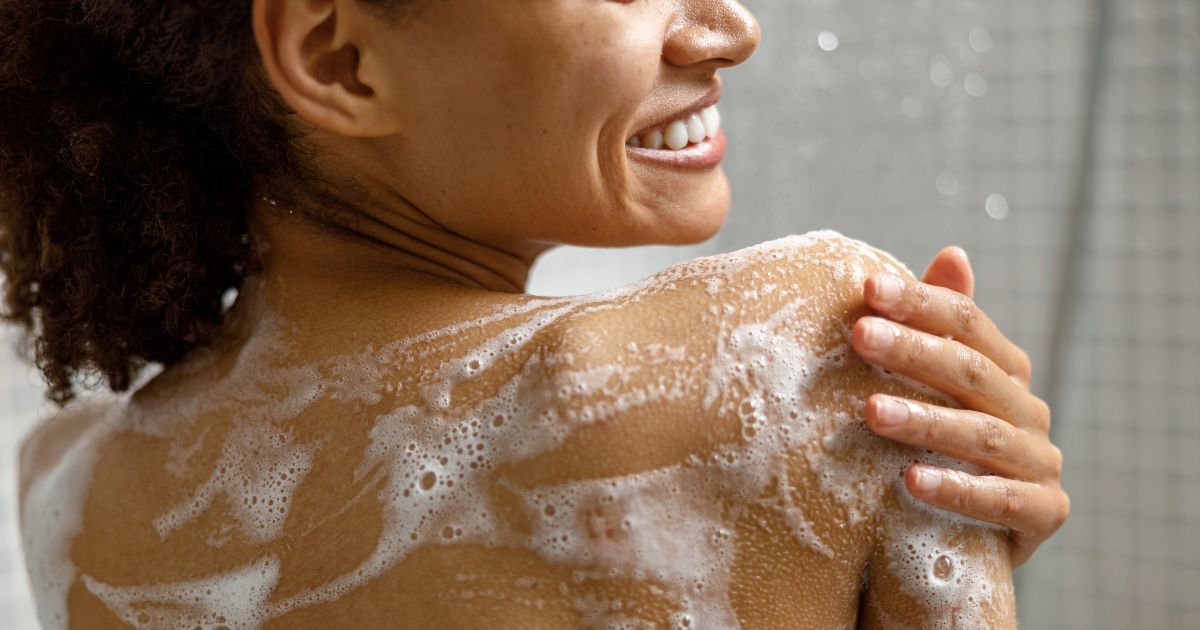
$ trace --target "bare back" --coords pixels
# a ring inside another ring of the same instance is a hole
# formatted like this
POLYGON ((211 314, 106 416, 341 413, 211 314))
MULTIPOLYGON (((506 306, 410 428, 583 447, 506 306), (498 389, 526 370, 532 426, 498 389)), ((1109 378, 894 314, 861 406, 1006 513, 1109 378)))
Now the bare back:
POLYGON ((863 400, 877 390, 912 396, 911 387, 859 361, 849 347, 849 329, 862 313, 861 278, 878 268, 907 273, 885 255, 831 233, 817 233, 679 265, 622 290, 571 298, 514 297, 464 313, 435 313, 452 326, 395 325, 388 309, 321 332, 266 317, 243 343, 215 348, 164 374, 126 401, 100 409, 65 412, 30 438, 23 453, 22 510, 26 551, 43 623, 104 627, 580 627, 970 627, 1015 625, 1007 551, 1000 533, 917 508, 899 484, 905 464, 929 455, 875 438, 860 422, 863 400))

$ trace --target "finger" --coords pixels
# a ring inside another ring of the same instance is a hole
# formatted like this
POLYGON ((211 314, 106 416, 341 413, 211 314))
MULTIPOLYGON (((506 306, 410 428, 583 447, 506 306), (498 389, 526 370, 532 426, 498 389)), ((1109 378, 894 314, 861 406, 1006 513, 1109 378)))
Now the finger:
POLYGON ((1004 526, 1016 533, 1039 542, 1049 537, 1065 522, 1069 509, 1069 500, 1060 487, 1043 485, 993 476, 977 476, 958 471, 921 464, 909 466, 905 473, 905 484, 914 497, 933 506, 979 520, 1004 526))
POLYGON ((1048 432, 1050 417, 1049 407, 1011 378, 987 357, 961 343, 902 326, 879 317, 863 317, 857 322, 852 334, 852 345, 862 357, 882 367, 909 377, 945 393, 967 408, 1001 418, 1019 427, 1048 432))
POLYGON ((988 316, 969 298, 955 291, 918 282, 908 281, 893 274, 874 274, 867 279, 865 290, 868 305, 887 318, 935 335, 952 338, 984 354, 1008 374, 1016 377, 1026 384, 1030 383, 1031 369, 1029 357, 1022 349, 1006 338, 988 316))
POLYGON ((1017 532, 1012 532, 1010 535, 1010 561, 1013 569, 1019 568, 1022 565, 1033 555, 1037 548, 1045 539, 1037 538, 1017 532))
POLYGON ((1061 476, 1062 453, 1042 436, 1035 436, 998 418, 969 410, 958 410, 875 393, 867 402, 866 415, 868 425, 876 434, 904 443, 929 449, 960 460, 976 464, 996 473, 1025 480, 1056 480, 1061 476))
POLYGON ((968 297, 973 297, 974 283, 973 271, 966 253, 962 248, 955 246, 943 248, 935 257, 925 272, 923 282, 955 291, 968 297))
POLYGON ((1009 536, 1010 548, 1010 559, 1013 569, 1017 568, 1024 564, 1034 553, 1040 545, 1052 536, 1066 519, 1066 515, 1069 510, 1069 500, 1065 492, 1061 492, 1061 504, 1063 508, 1061 519, 1053 530, 1034 534, 1028 534, 1016 531, 1011 531, 1009 536))

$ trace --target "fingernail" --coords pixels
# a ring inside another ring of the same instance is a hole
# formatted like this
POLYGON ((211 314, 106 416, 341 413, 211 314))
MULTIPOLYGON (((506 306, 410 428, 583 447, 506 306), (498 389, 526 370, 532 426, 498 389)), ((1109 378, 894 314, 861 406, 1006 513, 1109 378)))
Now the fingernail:
POLYGON ((876 301, 889 304, 898 300, 904 287, 899 278, 891 274, 881 274, 876 277, 874 296, 876 301))
POLYGON ((909 409, 907 405, 893 398, 887 397, 881 398, 877 405, 876 410, 877 424, 890 427, 902 424, 908 420, 909 416, 909 409))
POLYGON ((918 468, 915 475, 914 486, 914 490, 924 493, 930 493, 936 491, 940 486, 942 482, 941 475, 931 470, 924 468, 918 468))
POLYGON ((894 345, 899 332, 889 323, 880 319, 868 319, 866 323, 864 343, 867 349, 880 352, 890 349, 894 345))

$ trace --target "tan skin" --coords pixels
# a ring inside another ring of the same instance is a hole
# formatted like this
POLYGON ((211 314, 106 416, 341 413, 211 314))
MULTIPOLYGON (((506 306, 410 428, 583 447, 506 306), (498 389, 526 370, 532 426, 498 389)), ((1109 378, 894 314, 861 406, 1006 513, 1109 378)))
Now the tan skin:
MULTIPOLYGON (((330 182, 353 182, 356 198, 341 235, 332 235, 263 202, 250 211, 256 237, 268 245, 262 283, 247 286, 213 358, 168 371, 134 395, 139 405, 170 407, 222 379, 260 329, 253 323, 274 312, 295 325, 290 362, 312 361, 474 317, 490 307, 517 302, 535 257, 557 243, 609 246, 699 242, 715 233, 729 208, 729 186, 722 171, 671 171, 628 161, 624 146, 629 134, 692 103, 715 82, 717 69, 742 63, 758 45, 759 27, 744 6, 728 0, 603 2, 575 0, 517 0, 503 3, 431 0, 399 22, 382 19, 353 0, 255 0, 254 29, 266 76, 322 154, 321 166, 330 182)), ((904 479, 913 496, 932 505, 1007 527, 1010 556, 1002 563, 985 553, 988 532, 958 532, 1000 583, 1064 522, 1070 504, 1059 482, 1061 454, 1048 440, 1049 410, 1029 390, 1029 360, 969 300, 974 281, 961 249, 939 253, 921 281, 902 277, 898 296, 886 300, 883 274, 871 275, 863 288, 846 286, 808 318, 853 326, 852 348, 867 360, 933 386, 958 400, 964 409, 951 409, 874 377, 857 361, 822 386, 826 392, 853 392, 866 400, 866 425, 882 436, 979 464, 995 474, 976 476, 925 465, 909 466, 904 479), (893 321, 895 343, 888 349, 870 350, 867 331, 882 318, 893 321), (885 426, 881 411, 890 394, 910 406, 908 421, 885 426), (934 490, 917 487, 921 471, 942 481, 934 490)), ((865 626, 881 623, 872 610, 908 610, 920 624, 920 608, 903 603, 884 564, 875 567, 876 582, 860 595, 859 576, 879 561, 880 523, 831 537, 837 563, 788 544, 770 522, 739 532, 749 550, 730 595, 744 625, 822 627, 857 619, 865 626)), ((336 620, 376 625, 398 617, 466 627, 481 617, 530 626, 573 625, 569 604, 543 613, 493 603, 442 605, 429 595, 447 586, 429 578, 454 567, 488 568, 497 579, 534 573, 553 580, 556 571, 519 552, 460 552, 414 553, 381 580, 338 603, 309 607, 275 621, 280 627, 317 626, 336 620)), ((171 502, 179 489, 154 483, 142 493, 143 512, 131 515, 126 497, 129 480, 155 478, 165 445, 119 436, 107 442, 97 470, 84 531, 71 549, 77 565, 115 585, 167 580, 230 566, 236 559, 204 557, 151 572, 135 553, 157 538, 143 538, 146 520, 171 502)), ((685 408, 660 414, 661 426, 631 432, 623 423, 579 437, 592 461, 569 449, 515 465, 504 474, 530 485, 627 473, 711 449, 725 431, 721 418, 704 419, 685 408), (698 436, 681 447, 678 435, 698 436)), ((286 546, 310 550, 284 569, 281 592, 330 579, 328 565, 370 547, 369 506, 316 532, 285 527, 286 546)), ((298 490, 297 500, 318 514, 347 500, 336 480, 346 477, 364 437, 358 428, 302 416, 297 424, 331 439, 319 467, 328 483, 298 490)), ((558 343, 594 326, 619 339, 702 335, 696 327, 666 328, 647 319, 657 309, 700 310, 708 297, 684 291, 627 311, 618 324, 583 318, 545 343, 558 343)), ((36 433, 25 448, 24 490, 88 424, 85 414, 65 414, 36 433)), ((69 598, 72 613, 119 625, 99 601, 77 585, 69 598)), ((896 518, 921 520, 891 494, 884 501, 896 518)), ((632 599, 655 605, 639 585, 610 585, 632 599)), ((802 286, 820 287, 821 278, 802 268, 791 277, 802 286)), ((211 420, 215 436, 237 424, 233 413, 211 420)), ((202 549, 203 535, 174 538, 180 549, 202 549)), ((818 510, 835 502, 815 492, 803 499, 818 510)), ((830 506, 813 527, 831 527, 839 509, 830 506)), ((1001 601, 991 619, 1004 626, 1013 621, 1001 601)), ((206 443, 197 461, 209 461, 222 443, 206 443)), ((797 475, 813 473, 797 461, 797 475)))
MULTIPOLYGON (((655 170, 624 159, 627 135, 695 101, 717 79, 716 70, 743 62, 756 49, 761 32, 752 15, 737 2, 554 2, 531 0, 484 11, 452 1, 430 2, 415 15, 421 28, 400 28, 365 15, 354 2, 324 2, 303 9, 286 2, 256 2, 255 32, 271 82, 308 125, 314 138, 350 170, 381 207, 357 208, 378 223, 363 227, 369 237, 388 246, 370 254, 343 254, 343 243, 307 242, 304 249, 331 247, 328 258, 313 265, 345 276, 342 259, 371 274, 414 269, 465 284, 500 291, 521 291, 534 257, 555 243, 602 246, 697 242, 708 238, 722 225, 729 208, 729 186, 721 169, 699 174, 655 170), (569 87, 553 88, 542 78, 565 72, 574 78, 569 87), (350 63, 347 48, 359 51, 357 63, 350 63)), ((993 380, 986 396, 1012 402, 1010 414, 986 418, 967 412, 940 411, 942 434, 919 438, 928 415, 916 414, 913 423, 889 436, 976 462, 1009 478, 951 478, 935 494, 915 493, 935 506, 1011 527, 1017 567, 1064 522, 1070 503, 1058 480, 1062 454, 1049 441, 1045 405, 1028 391, 1031 369, 1027 354, 1007 340, 969 300, 975 283, 964 251, 948 247, 935 258, 923 277, 928 286, 908 284, 893 304, 879 298, 874 277, 864 289, 870 307, 916 332, 955 336, 959 342, 922 339, 935 349, 919 364, 881 355, 863 352, 868 359, 922 381, 960 364, 964 345, 985 355, 994 372, 1007 371, 1025 390, 993 380), (1002 452, 976 453, 964 445, 985 443, 997 420, 1022 432, 1002 452)), ((876 405, 866 415, 873 429, 876 405)))

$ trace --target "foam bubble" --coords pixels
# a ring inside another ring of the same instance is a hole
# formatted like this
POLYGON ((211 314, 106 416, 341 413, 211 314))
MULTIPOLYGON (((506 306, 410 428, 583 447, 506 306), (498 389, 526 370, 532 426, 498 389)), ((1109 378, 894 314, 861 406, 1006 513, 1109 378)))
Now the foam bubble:
POLYGON ((81 577, 87 589, 99 598, 126 623, 138 628, 227 628, 231 630, 249 630, 260 627, 267 619, 264 614, 268 609, 266 602, 279 579, 280 563, 275 556, 264 556, 242 567, 196 580, 145 586, 112 586, 85 574, 81 577))
MULTIPOLYGON (((404 401, 373 413, 366 450, 354 473, 356 483, 374 489, 382 507, 382 534, 362 563, 326 582, 273 602, 268 597, 278 579, 279 560, 270 555, 238 569, 194 581, 120 588, 84 575, 86 586, 127 622, 145 625, 216 624, 251 628, 298 608, 333 601, 370 582, 424 545, 479 545, 525 549, 581 580, 623 578, 648 582, 675 607, 670 623, 677 628, 737 627, 728 592, 737 541, 734 524, 751 506, 776 511, 798 543, 830 559, 837 555, 829 542, 818 535, 785 465, 790 455, 803 454, 824 493, 846 508, 852 526, 877 514, 883 495, 912 456, 870 433, 857 416, 820 409, 809 397, 815 382, 848 364, 848 329, 828 348, 829 322, 811 321, 824 289, 866 277, 860 258, 902 274, 908 270, 884 254, 828 231, 779 239, 733 253, 691 261, 619 289, 562 299, 522 298, 485 315, 355 353, 306 363, 283 361, 292 350, 279 336, 288 324, 271 321, 242 353, 224 384, 239 413, 209 476, 152 523, 162 538, 171 536, 226 499, 239 530, 210 532, 209 544, 219 548, 234 534, 255 545, 280 537, 294 490, 310 475, 321 441, 301 442, 288 423, 319 401, 357 402, 359 411, 393 398, 404 401), (707 413, 736 420, 741 437, 701 457, 637 473, 530 488, 496 478, 502 467, 553 452, 578 430, 645 408, 694 398, 707 413), (547 336, 570 328, 572 320, 638 304, 644 297, 681 287, 702 287, 713 308, 692 314, 717 333, 682 345, 642 338, 614 343, 600 335, 580 334, 569 343, 547 336), (488 495, 497 482, 517 499, 530 529, 514 532, 488 495), (823 268, 829 287, 799 287, 780 270, 787 265, 823 268), (767 302, 778 305, 765 318, 749 307, 767 302), (705 498, 714 496, 730 497, 724 506, 705 498)), ((207 434, 193 425, 213 407, 199 396, 169 411, 135 413, 121 428, 171 440, 168 472, 182 478, 207 434)), ((920 583, 924 600, 941 607, 956 596, 986 597, 970 566, 959 551, 943 544, 925 565, 897 551, 895 563, 920 583)), ((596 627, 637 627, 642 622, 617 598, 575 593, 568 599, 585 622, 596 627)), ((62 598, 75 573, 59 566, 38 575, 45 601, 62 598)), ((47 477, 36 491, 49 496, 66 482, 47 477)), ((30 557, 51 558, 65 553, 47 543, 30 557)), ((58 522, 66 537, 79 528, 69 515, 58 522)), ((462 596, 499 596, 484 588, 472 588, 462 596)), ((54 520, 31 510, 25 524, 54 520)), ((80 471, 61 475, 85 475, 85 459, 75 458, 80 471)), ((930 531, 912 533, 907 539, 935 536, 930 531)))
POLYGON ((160 537, 165 538, 212 507, 214 501, 221 495, 227 498, 231 514, 240 524, 242 537, 254 544, 269 542, 279 536, 288 513, 293 492, 310 470, 315 445, 294 443, 289 428, 263 422, 253 422, 236 426, 224 445, 222 454, 210 476, 185 499, 156 518, 153 525, 160 537))
MULTIPOLYGON (((70 556, 71 541, 82 529, 82 511, 90 485, 96 454, 94 441, 103 433, 103 423, 97 423, 74 443, 53 469, 46 472, 31 483, 24 498, 22 518, 22 545, 27 568, 34 592, 39 620, 42 626, 48 628, 66 627, 68 623, 67 596, 79 573, 70 556)), ((117 417, 109 412, 108 418, 117 417)))

